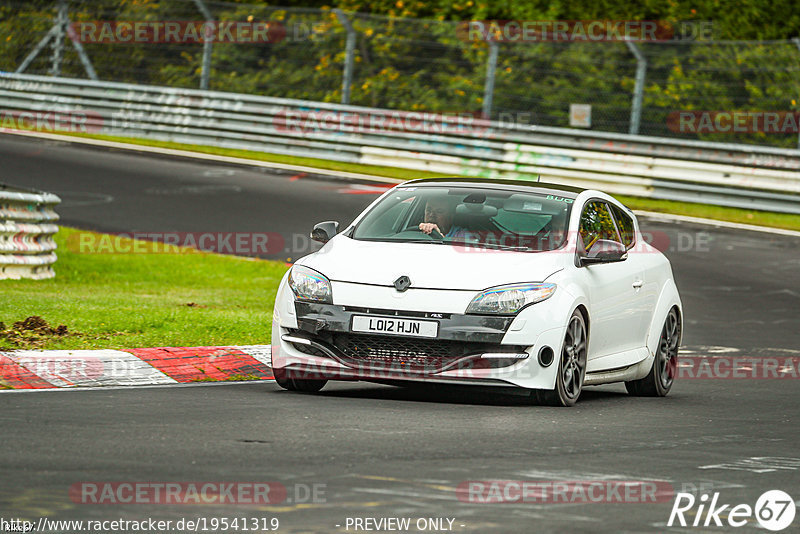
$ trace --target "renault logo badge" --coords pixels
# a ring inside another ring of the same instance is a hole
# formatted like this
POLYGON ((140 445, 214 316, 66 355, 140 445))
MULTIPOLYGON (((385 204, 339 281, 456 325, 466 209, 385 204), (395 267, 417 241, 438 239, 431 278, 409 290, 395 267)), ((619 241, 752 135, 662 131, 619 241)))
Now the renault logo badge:
POLYGON ((401 292, 405 292, 411 285, 411 281, 408 276, 402 275, 398 279, 394 281, 394 286, 397 291, 401 292))

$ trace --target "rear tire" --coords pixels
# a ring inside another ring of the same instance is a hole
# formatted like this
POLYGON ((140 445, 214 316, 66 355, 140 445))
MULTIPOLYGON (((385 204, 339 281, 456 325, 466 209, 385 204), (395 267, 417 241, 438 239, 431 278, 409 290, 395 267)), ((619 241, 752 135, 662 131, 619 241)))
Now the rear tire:
POLYGON ((289 391, 293 391, 309 393, 314 393, 320 391, 326 384, 328 380, 320 379, 298 379, 288 377, 286 371, 283 369, 273 369, 273 372, 276 383, 281 387, 289 391))
POLYGON ((643 379, 625 382, 626 389, 628 393, 635 396, 658 397, 664 397, 669 393, 677 373, 677 364, 679 344, 681 339, 682 329, 681 321, 676 308, 672 308, 669 313, 664 323, 652 367, 648 375, 643 379))
POLYGON ((555 390, 535 390, 535 396, 539 403, 545 405, 567 407, 573 406, 577 401, 581 393, 585 376, 587 357, 587 338, 585 322, 581 311, 575 310, 572 315, 568 324, 558 368, 555 390))

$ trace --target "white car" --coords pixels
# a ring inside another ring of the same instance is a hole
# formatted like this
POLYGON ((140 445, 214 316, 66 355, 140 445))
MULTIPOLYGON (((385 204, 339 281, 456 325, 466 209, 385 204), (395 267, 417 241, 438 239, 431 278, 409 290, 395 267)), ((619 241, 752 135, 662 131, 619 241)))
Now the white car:
POLYGON ((320 250, 297 261, 279 284, 272 325, 272 366, 277 383, 287 390, 318 392, 328 380, 362 380, 400 384, 414 382, 505 386, 526 389, 537 403, 571 407, 578 399, 584 386, 624 381, 629 394, 644 396, 665 396, 674 382, 683 321, 681 302, 668 259, 642 239, 635 214, 609 195, 598 191, 534 182, 449 178, 405 181, 383 194, 340 233, 336 221, 316 224, 311 237, 326 244, 320 250))

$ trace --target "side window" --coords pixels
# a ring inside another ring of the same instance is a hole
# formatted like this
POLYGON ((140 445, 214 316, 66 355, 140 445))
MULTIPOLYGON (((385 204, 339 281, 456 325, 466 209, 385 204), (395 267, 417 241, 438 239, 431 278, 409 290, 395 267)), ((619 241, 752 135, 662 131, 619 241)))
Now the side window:
POLYGON ((605 202, 599 201, 590 201, 585 207, 580 219, 579 234, 585 249, 588 251, 597 240, 607 240, 620 241, 610 212, 605 202))
POLYGON ((633 246, 635 237, 634 234, 634 226, 633 219, 620 208, 612 204, 611 209, 615 219, 622 239, 622 243, 629 249, 633 246))

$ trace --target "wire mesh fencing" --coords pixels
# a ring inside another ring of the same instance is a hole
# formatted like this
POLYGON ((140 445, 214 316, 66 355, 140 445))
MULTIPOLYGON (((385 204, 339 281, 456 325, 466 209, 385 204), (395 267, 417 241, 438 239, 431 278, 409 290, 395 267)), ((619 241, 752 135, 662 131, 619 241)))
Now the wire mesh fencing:
POLYGON ((7 0, 0 8, 0 70, 175 87, 197 88, 411 111, 469 114, 516 124, 585 128, 589 130, 797 148, 800 107, 800 40, 739 42, 704 39, 663 39, 631 43, 620 40, 490 39, 467 36, 470 21, 404 19, 326 9, 285 8, 249 2, 219 2, 204 0, 139 0, 131 3, 114 0, 7 0))

